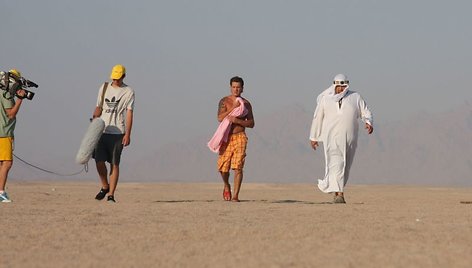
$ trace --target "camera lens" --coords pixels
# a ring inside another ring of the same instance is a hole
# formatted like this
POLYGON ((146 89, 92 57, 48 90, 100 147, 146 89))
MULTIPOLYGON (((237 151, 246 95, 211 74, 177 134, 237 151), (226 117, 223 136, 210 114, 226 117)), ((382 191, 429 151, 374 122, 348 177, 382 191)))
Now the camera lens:
POLYGON ((26 93, 25 97, 30 100, 32 100, 34 96, 35 93, 30 91, 26 91, 25 89, 26 93))

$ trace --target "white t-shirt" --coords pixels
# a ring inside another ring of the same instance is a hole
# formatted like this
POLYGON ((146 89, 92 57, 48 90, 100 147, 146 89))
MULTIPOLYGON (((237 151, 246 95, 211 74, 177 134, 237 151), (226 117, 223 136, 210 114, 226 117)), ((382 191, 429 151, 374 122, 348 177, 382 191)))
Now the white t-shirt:
MULTIPOLYGON (((126 110, 134 110, 134 102, 135 98, 134 91, 130 87, 123 83, 122 87, 113 87, 110 82, 105 93, 102 113, 100 117, 104 121, 106 126, 104 132, 108 134, 125 134, 125 122, 126 110)), ((102 85, 99 90, 97 101, 97 107, 99 107, 101 102, 103 87, 105 85, 102 85)))

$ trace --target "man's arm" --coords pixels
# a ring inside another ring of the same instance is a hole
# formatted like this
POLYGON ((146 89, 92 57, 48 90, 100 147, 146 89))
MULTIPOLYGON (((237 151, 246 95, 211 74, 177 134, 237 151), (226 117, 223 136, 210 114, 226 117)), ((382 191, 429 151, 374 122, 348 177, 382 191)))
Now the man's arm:
POLYGON ((246 117, 244 119, 240 119, 236 117, 231 117, 229 118, 232 123, 239 125, 245 128, 252 128, 255 126, 255 122, 254 118, 251 104, 248 101, 246 107, 248 109, 248 113, 246 117))
POLYGON ((96 118, 101 116, 103 111, 103 106, 105 95, 103 91, 105 89, 105 85, 109 85, 106 83, 104 83, 100 88, 98 92, 98 94, 96 106, 93 113, 92 118, 96 118))
POLYGON ((322 130, 323 123, 325 114, 324 113, 324 103, 320 98, 316 106, 312 121, 312 124, 310 129, 309 140, 314 141, 320 141, 322 130))
POLYGON ((359 99, 359 105, 361 118, 365 123, 365 129, 366 129, 368 134, 372 134, 373 132, 373 118, 372 113, 365 102, 361 96, 359 99))
MULTIPOLYGON (((7 116, 10 119, 14 119, 19 111, 20 108, 23 100, 19 98, 17 98, 13 107, 11 108, 5 109, 7 116)), ((22 90, 18 90, 17 93, 18 95, 23 97, 25 95, 25 91, 21 89, 22 90)))
POLYGON ((102 108, 100 107, 96 107, 93 113, 93 117, 91 118, 96 118, 101 116, 102 110, 102 108))
POLYGON ((227 97, 225 97, 221 99, 219 103, 218 108, 217 118, 219 122, 222 122, 224 118, 230 114, 233 109, 236 108, 234 105, 230 106, 227 102, 227 97))
POLYGON ((124 146, 128 146, 130 143, 130 139, 132 127, 133 121, 133 111, 134 110, 128 109, 126 114, 126 118, 125 127, 126 125, 125 134, 122 142, 124 146))
POLYGON ((321 137, 321 134, 324 117, 324 107, 323 96, 321 93, 317 98, 317 103, 314 114, 311 127, 310 132, 309 138, 311 146, 315 151, 319 145, 319 141, 321 137))

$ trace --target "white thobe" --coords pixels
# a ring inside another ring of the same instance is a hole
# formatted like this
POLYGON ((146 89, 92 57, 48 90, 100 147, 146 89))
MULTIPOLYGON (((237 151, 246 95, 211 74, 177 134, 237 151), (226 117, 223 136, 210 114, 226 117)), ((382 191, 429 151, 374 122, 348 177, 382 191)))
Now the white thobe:
POLYGON ((318 181, 318 186, 321 191, 326 193, 335 192, 342 192, 349 178, 349 173, 356 149, 357 145, 358 133, 359 126, 358 121, 361 119, 372 126, 373 124, 372 114, 362 97, 356 92, 349 90, 341 100, 341 104, 328 95, 329 90, 333 91, 335 89, 331 87, 319 95, 317 99, 317 106, 315 111, 310 133, 310 140, 323 143, 325 158, 325 175, 324 179, 318 181))

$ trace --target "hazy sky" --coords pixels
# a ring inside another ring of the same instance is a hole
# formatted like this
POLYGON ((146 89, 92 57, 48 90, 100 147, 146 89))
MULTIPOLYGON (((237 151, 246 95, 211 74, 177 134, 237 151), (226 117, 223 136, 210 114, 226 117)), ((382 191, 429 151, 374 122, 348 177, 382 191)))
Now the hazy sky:
POLYGON ((404 119, 413 114, 424 111, 434 113, 445 111, 472 99, 470 80, 472 54, 471 15, 472 5, 471 1, 312 1, 253 0, 227 1, 216 0, 186 1, 102 1, 98 0, 16 1, 1 0, 0 16, 2 24, 1 45, 1 69, 19 68, 24 76, 40 84, 33 101, 25 101, 19 115, 16 134, 16 153, 39 164, 44 163, 42 159, 73 161, 96 101, 98 88, 108 78, 112 66, 119 63, 127 67, 126 81, 136 91, 135 122, 130 155, 146 154, 166 143, 184 140, 195 135, 212 134, 217 125, 216 110, 219 99, 229 93, 229 78, 239 74, 246 80, 244 96, 252 102, 257 126, 258 119, 286 106, 297 104, 313 111, 316 95, 329 86, 334 75, 344 72, 351 80, 351 89, 361 92, 374 114, 375 123, 404 119))

